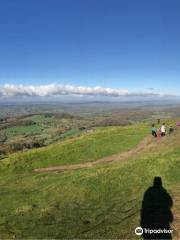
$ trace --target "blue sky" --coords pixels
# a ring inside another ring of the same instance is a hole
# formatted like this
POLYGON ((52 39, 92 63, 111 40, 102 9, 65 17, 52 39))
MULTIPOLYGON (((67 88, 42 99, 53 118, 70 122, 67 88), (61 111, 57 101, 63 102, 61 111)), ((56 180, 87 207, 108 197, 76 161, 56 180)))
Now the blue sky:
POLYGON ((145 91, 150 88, 154 88, 158 91, 168 93, 176 93, 180 95, 180 0, 153 0, 149 1, 141 0, 28 0, 0 0, 0 85, 2 88, 5 83, 17 85, 21 84, 28 85, 46 85, 54 83, 65 85, 79 86, 79 85, 91 87, 100 86, 105 88, 122 89, 127 89, 132 92, 145 91))

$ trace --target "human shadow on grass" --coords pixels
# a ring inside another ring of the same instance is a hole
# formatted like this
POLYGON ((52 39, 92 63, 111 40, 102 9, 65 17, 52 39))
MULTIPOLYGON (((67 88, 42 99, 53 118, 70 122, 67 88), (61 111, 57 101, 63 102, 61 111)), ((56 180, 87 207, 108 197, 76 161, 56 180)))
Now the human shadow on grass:
POLYGON ((161 177, 155 177, 154 180, 153 186, 150 187, 145 191, 144 196, 142 203, 141 216, 141 226, 144 230, 143 234, 143 238, 146 239, 172 239, 171 232, 170 223, 174 222, 173 221, 173 215, 171 211, 171 207, 173 206, 173 201, 170 195, 167 191, 162 185, 162 181, 161 177), (159 230, 158 233, 156 231, 152 233, 146 231, 146 229, 151 230, 159 230))

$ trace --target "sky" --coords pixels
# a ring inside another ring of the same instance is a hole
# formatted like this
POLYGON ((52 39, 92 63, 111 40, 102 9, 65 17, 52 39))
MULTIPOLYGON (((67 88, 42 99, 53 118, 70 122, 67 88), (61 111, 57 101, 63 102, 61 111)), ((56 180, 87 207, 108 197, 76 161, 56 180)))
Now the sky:
POLYGON ((12 96, 47 96, 72 94, 79 95, 121 96, 142 95, 165 95, 172 94, 180 96, 180 0, 153 0, 149 1, 141 0, 28 0, 0 0, 0 98, 12 96))

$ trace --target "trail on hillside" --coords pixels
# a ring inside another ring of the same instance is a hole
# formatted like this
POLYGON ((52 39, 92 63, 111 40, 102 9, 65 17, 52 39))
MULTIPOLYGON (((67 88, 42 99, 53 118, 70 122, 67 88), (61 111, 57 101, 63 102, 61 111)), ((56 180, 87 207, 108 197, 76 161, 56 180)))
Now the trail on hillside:
POLYGON ((123 152, 109 156, 101 158, 92 162, 81 163, 79 164, 74 164, 66 165, 56 166, 44 168, 39 168, 33 170, 36 172, 40 172, 38 173, 47 172, 61 172, 69 170, 75 170, 80 169, 89 168, 95 165, 99 164, 108 163, 126 160, 127 159, 144 150, 146 147, 150 142, 152 138, 150 137, 145 137, 137 146, 128 151, 123 152))

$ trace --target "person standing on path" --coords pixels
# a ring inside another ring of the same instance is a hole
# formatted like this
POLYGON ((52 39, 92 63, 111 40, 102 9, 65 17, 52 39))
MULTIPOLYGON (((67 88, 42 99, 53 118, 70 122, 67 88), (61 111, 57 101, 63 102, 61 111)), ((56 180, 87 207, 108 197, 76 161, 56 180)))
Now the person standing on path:
POLYGON ((166 127, 164 122, 161 127, 161 136, 165 136, 166 134, 166 127))
POLYGON ((152 124, 152 130, 151 128, 152 134, 152 136, 157 137, 157 132, 155 131, 157 131, 154 124, 152 124))

